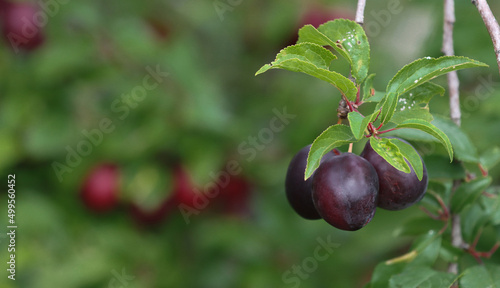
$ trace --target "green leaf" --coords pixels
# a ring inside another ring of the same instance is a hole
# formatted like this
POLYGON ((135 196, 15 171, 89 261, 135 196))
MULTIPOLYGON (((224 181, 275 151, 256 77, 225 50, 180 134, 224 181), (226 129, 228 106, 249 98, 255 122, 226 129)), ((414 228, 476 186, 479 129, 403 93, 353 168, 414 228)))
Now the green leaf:
POLYGON ((388 133, 384 135, 390 136, 394 136, 410 141, 429 143, 438 143, 439 141, 434 137, 422 131, 414 129, 398 129, 400 130, 395 130, 388 133))
POLYGON ((329 50, 319 45, 314 44, 310 43, 303 43, 301 44, 293 45, 285 48, 280 51, 277 56, 275 61, 270 64, 272 65, 264 65, 260 70, 256 72, 256 75, 263 73, 272 68, 283 68, 279 65, 287 65, 282 63, 291 60, 300 60, 312 64, 318 68, 329 70, 330 62, 337 58, 336 56, 332 54, 329 50))
MULTIPOLYGON (((497 196, 495 198, 481 197, 481 206, 491 222, 492 225, 500 225, 500 198, 498 194, 493 194, 497 196)), ((491 193, 495 189, 488 189, 485 191, 491 193)))
MULTIPOLYGON (((428 184, 427 190, 428 192, 432 192, 436 194, 441 197, 444 202, 447 203, 449 202, 449 195, 451 194, 452 186, 450 182, 446 184, 439 181, 434 180, 430 180, 428 184)), ((434 196, 432 196, 437 206, 435 207, 441 208, 438 201, 436 200, 434 196)), ((426 193, 427 197, 428 193, 426 193)))
POLYGON ((415 250, 417 253, 417 257, 412 261, 412 265, 423 265, 430 266, 434 264, 438 256, 439 252, 441 248, 442 238, 436 231, 430 231, 426 234, 420 237, 415 240, 412 246, 412 250, 415 250))
POLYGON ((444 95, 445 89, 439 85, 428 82, 401 95, 397 103, 395 112, 391 120, 392 123, 398 124, 408 119, 421 119, 430 122, 433 120, 433 116, 430 114, 428 104, 434 95, 444 95))
POLYGON ((413 218, 405 222, 399 226, 394 230, 394 236, 415 236, 420 235, 429 231, 430 230, 439 230, 444 226, 443 222, 435 220, 427 216, 423 216, 418 218, 413 218))
POLYGON ((435 178, 436 179, 465 179, 466 175, 463 165, 456 161, 451 163, 449 163, 448 157, 444 157, 440 155, 435 155, 426 156, 424 157, 427 169, 429 179, 435 178))
POLYGON ((392 276, 389 282, 389 288, 408 288, 425 287, 429 288, 429 286, 424 283, 428 281, 429 277, 430 278, 436 274, 437 272, 428 267, 415 267, 411 271, 406 271, 400 274, 392 276))
POLYGON ((399 124, 396 128, 410 128, 420 130, 429 134, 433 136, 437 139, 443 144, 447 151, 452 162, 453 158, 453 151, 452 146, 448 137, 446 134, 430 123, 426 121, 418 119, 409 119, 399 124))
POLYGON ((439 253, 439 258, 447 262, 458 262, 459 259, 466 253, 463 249, 456 247, 455 247, 448 241, 442 241, 441 249, 439 253))
POLYGON ((387 288, 391 277, 402 272, 406 266, 406 263, 400 262, 393 264, 389 264, 382 262, 377 265, 374 270, 372 275, 371 284, 371 288, 387 288))
POLYGON ((335 49, 338 53, 348 61, 351 67, 353 77, 356 79, 356 83, 361 84, 367 76, 370 60, 370 50, 369 43, 363 28, 355 22, 347 19, 338 19, 322 24, 316 29, 311 25, 307 25, 300 29, 298 43, 309 42, 324 46, 328 45, 335 49))
POLYGON ((395 112, 398 102, 398 95, 394 93, 386 93, 385 97, 381 101, 377 107, 381 106, 380 107, 381 111, 381 116, 380 118, 381 122, 385 124, 389 122, 392 118, 395 112))
POLYGON ((393 116, 400 95, 436 77, 456 70, 475 67, 486 67, 487 65, 481 62, 464 57, 454 56, 444 56, 436 59, 429 57, 419 59, 405 66, 392 78, 388 84, 386 91, 387 94, 382 108, 381 121, 385 123, 389 122, 393 116))
POLYGON ((416 174, 419 181, 421 181, 423 176, 423 164, 422 160, 420 156, 415 149, 411 145, 404 142, 398 139, 389 139, 391 140, 389 141, 398 147, 401 154, 410 164, 413 168, 416 174))
POLYGON ((365 117, 359 113, 357 112, 349 112, 348 115, 349 124, 353 134, 356 139, 359 140, 363 137, 365 130, 370 122, 372 122, 374 118, 376 118, 378 112, 376 112, 372 114, 365 117))
POLYGON ((450 273, 440 272, 432 269, 429 267, 422 266, 424 267, 413 267, 406 269, 403 273, 392 276, 389 282, 389 288, 421 288, 426 287, 430 288, 435 287, 443 288, 444 287, 448 287, 455 281, 456 275, 450 273))
POLYGON ((374 95, 373 96, 371 95, 373 87, 373 79, 375 75, 376 74, 371 74, 366 77, 366 78, 363 85, 363 92, 362 101, 365 102, 371 102, 366 100, 373 97, 374 95))
POLYGON ((438 58, 433 58, 429 57, 415 60, 415 61, 403 67, 389 82, 386 91, 389 93, 395 93, 399 95, 416 87, 436 77, 447 73, 453 71, 467 68, 480 67, 485 67, 489 66, 481 62, 464 57, 456 56, 445 56, 438 58))
POLYGON ((471 243, 481 228, 488 224, 492 219, 483 211, 478 203, 475 205, 471 205, 469 209, 464 209, 460 214, 462 220, 461 222, 462 234, 464 239, 467 243, 471 243))
MULTIPOLYGON (((448 136, 456 158, 465 162, 478 163, 477 149, 472 143, 470 139, 464 131, 447 118, 439 115, 434 115, 434 119, 431 123, 444 132, 448 136)), ((402 129, 389 132, 387 135, 395 136, 412 141, 425 142, 439 142, 439 140, 432 136, 422 131, 411 129, 402 129)), ((492 163, 496 163, 497 159, 500 161, 500 154, 500 149, 498 149, 498 153, 496 157, 492 147, 492 151, 488 151, 489 155, 485 151, 485 159, 489 159, 492 163)))
POLYGON ((442 272, 438 271, 437 274, 430 278, 427 283, 433 288, 450 288, 455 281, 460 277, 452 273, 442 272))
POLYGON ((459 283, 461 288, 495 287, 500 287, 500 266, 495 265, 491 265, 481 266, 477 265, 469 268, 464 271, 459 283))
MULTIPOLYGON (((375 103, 379 102, 383 100, 385 96, 385 93, 380 91, 376 91, 375 89, 375 94, 372 96, 368 98, 363 100, 363 102, 369 103, 370 102, 375 102, 375 103)), ((376 109, 376 110, 380 110, 380 104, 376 109)))
POLYGON ((467 162, 477 163, 479 159, 476 147, 472 143, 470 139, 466 133, 458 126, 449 119, 441 116, 436 115, 434 121, 432 121, 433 125, 434 125, 448 135, 454 151, 455 158, 462 161, 467 162))
POLYGON ((322 156, 331 150, 337 147, 350 143, 355 142, 356 140, 348 126, 342 125, 337 124, 329 127, 324 131, 316 138, 312 144, 308 155, 307 164, 305 172, 305 179, 309 178, 319 166, 322 156))
POLYGON ((487 150, 482 153, 480 157, 480 162, 484 168, 488 170, 494 168, 499 162, 500 164, 500 147, 496 146, 494 146, 487 150))
POLYGON ((391 142, 392 139, 383 138, 377 139, 374 137, 370 137, 370 144, 374 151, 387 161, 390 164, 397 169, 406 173, 410 173, 411 172, 410 168, 404 158, 399 149, 395 144, 391 142))
POLYGON ((490 185, 492 180, 491 177, 485 177, 481 178, 478 178, 467 183, 463 183, 455 192, 451 200, 451 213, 458 213, 462 211, 467 205, 476 201, 476 200, 486 188, 490 185))
POLYGON ((295 72, 301 72, 312 76, 329 83, 336 87, 344 95, 351 101, 356 100, 357 89, 353 82, 339 73, 329 70, 329 66, 331 61, 336 58, 330 51, 319 45, 311 43, 302 43, 285 48, 279 52, 275 61, 270 64, 266 64, 257 71, 256 76, 271 69, 277 69, 277 68, 295 72))

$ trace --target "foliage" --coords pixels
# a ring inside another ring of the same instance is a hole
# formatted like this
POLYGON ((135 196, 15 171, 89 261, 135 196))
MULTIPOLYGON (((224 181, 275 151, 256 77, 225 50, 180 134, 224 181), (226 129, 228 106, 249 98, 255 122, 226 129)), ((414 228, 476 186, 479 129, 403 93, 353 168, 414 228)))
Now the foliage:
MULTIPOLYGON (((455 158, 481 167, 482 163, 477 155, 477 150, 462 130, 448 119, 438 116, 435 124, 433 115, 429 111, 428 104, 432 97, 444 94, 444 88, 428 81, 452 71, 468 68, 488 66, 478 61, 458 56, 445 56, 437 58, 427 57, 416 60, 400 69, 388 83, 385 91, 375 91, 372 85, 374 73, 367 77, 370 60, 370 47, 363 28, 353 21, 342 19, 327 22, 316 28, 311 25, 304 26, 299 32, 298 44, 283 49, 272 63, 264 65, 255 75, 277 68, 305 73, 331 84, 339 90, 349 110, 347 117, 348 126, 341 124, 343 116, 339 115, 339 123, 329 127, 313 141, 308 158, 305 179, 309 178, 319 166, 322 156, 333 149, 349 143, 355 143, 369 136, 371 148, 389 163, 397 169, 410 174, 410 164, 421 181, 424 167, 419 154, 414 151, 411 146, 397 139, 382 138, 378 135, 406 128, 415 129, 423 133, 417 134, 442 144, 451 160, 455 158), (332 52, 347 60, 350 66, 351 79, 335 71, 337 57, 332 52), (366 102, 377 103, 364 117, 358 110, 366 102)), ((413 247, 407 254, 378 265, 367 287, 449 287, 459 279, 461 287, 467 287, 481 281, 484 287, 493 287, 499 284, 493 273, 481 266, 468 265, 462 268, 466 270, 459 276, 436 269, 437 256, 448 254, 447 258, 441 260, 450 263, 460 262, 463 253, 452 252, 453 257, 449 258, 451 243, 449 239, 451 215, 462 213, 480 203, 485 191, 491 183, 491 179, 484 170, 481 177, 469 176, 459 187, 443 196, 443 191, 430 191, 426 196, 432 195, 440 206, 433 205, 439 216, 435 216, 425 209, 432 218, 442 221, 444 226, 439 231, 429 230, 415 240, 413 247), (448 208, 444 202, 444 197, 451 204, 448 208)), ((494 225, 491 216, 484 215, 481 220, 466 226, 462 233, 480 236, 483 228, 494 225), (473 234, 469 229, 475 229, 473 234)), ((490 253, 477 252, 475 244, 470 244, 466 251, 482 264, 481 257, 490 257, 498 247, 493 247, 490 253)), ((490 268, 495 272, 500 266, 492 264, 490 268)), ((412 140, 423 140, 415 136, 412 140)), ((443 184, 450 180, 441 179, 443 184)), ((499 155, 490 155, 496 159, 499 155)))
MULTIPOLYGON (((324 129, 336 123, 335 110, 340 94, 331 84, 297 73, 266 73, 264 77, 251 77, 263 63, 271 60, 296 35, 302 13, 315 5, 301 0, 275 1, 47 1, 46 13, 38 16, 37 21, 44 21, 45 43, 32 53, 15 53, 4 39, 0 45, 0 167, 5 182, 9 172, 17 175, 17 280, 13 282, 0 273, 0 287, 15 288, 89 287, 116 287, 294 287, 282 279, 283 274, 310 262, 321 240, 337 243, 331 254, 300 282, 300 287, 364 287, 378 263, 405 253, 416 237, 443 228, 443 222, 426 217, 416 206, 396 213, 378 209, 372 222, 360 231, 346 233, 318 223, 301 220, 284 202, 284 179, 287 165, 297 150, 312 142, 324 129), (252 183, 251 216, 243 218, 212 213, 212 203, 187 225, 180 213, 174 213, 157 226, 149 227, 136 223, 125 205, 130 199, 143 199, 145 206, 154 206, 156 198, 172 195, 172 173, 162 161, 165 154, 181 160, 198 188, 202 190, 231 158, 241 163, 242 173, 252 183), (113 162, 123 169, 122 198, 116 210, 105 214, 95 214, 84 206, 79 195, 83 180, 91 168, 103 162, 113 162), (67 152, 88 138, 81 132, 97 130, 103 118, 111 119, 116 128, 75 165, 59 182, 52 166, 54 162, 66 163, 67 152), (158 66, 169 75, 139 103, 130 100, 132 89, 141 85, 148 68, 158 66), (285 125, 271 120, 286 107, 287 112, 297 116, 285 125), (125 284, 115 277, 123 272, 134 278, 125 284), (222 22, 214 7, 215 2, 225 7, 222 22), (112 103, 121 100, 119 112, 111 111, 112 103)), ((433 92, 435 97, 427 102, 425 89, 415 101, 430 114, 418 114, 446 133, 452 145, 455 159, 471 158, 467 162, 450 164, 446 151, 434 136, 414 129, 399 129, 383 135, 400 135, 419 149, 432 179, 432 190, 448 202, 452 186, 450 179, 464 178, 466 170, 480 176, 480 171, 473 163, 476 156, 490 175, 492 184, 474 205, 466 206, 462 211, 465 240, 471 244, 481 227, 485 227, 477 247, 482 251, 489 250, 497 237, 500 220, 498 195, 500 144, 499 82, 488 33, 469 1, 456 1, 457 17, 455 36, 457 54, 468 56, 488 64, 490 68, 460 70, 463 117, 462 128, 457 130, 443 115, 447 115, 448 99, 444 97, 445 77, 439 77, 399 96, 408 100, 422 87, 433 92)), ((370 42, 370 71, 360 88, 363 106, 358 112, 368 117, 384 95, 385 86, 399 68, 412 59, 441 55, 441 0, 403 1, 370 1, 365 18, 372 31, 366 35, 370 42), (400 2, 404 10, 380 21, 388 3, 400 2)), ((435 269, 443 271, 443 261, 455 261, 458 254, 464 268, 476 262, 467 252, 449 247, 448 229, 444 234, 435 269)), ((324 11, 343 12, 336 17, 349 18, 355 9, 353 0, 320 1, 324 11)), ((500 259, 497 251, 484 268, 469 272, 489 276, 500 259)), ((0 259, 8 259, 6 229, 5 223, 0 229, 0 259)), ((339 74, 346 76, 349 61, 334 51, 339 74)), ((436 214, 441 206, 431 194, 421 203, 436 214)), ((7 220, 7 195, 0 192, 1 223, 7 220)), ((410 117, 396 113, 390 121, 398 124, 410 117)), ((366 133, 360 124, 359 130, 346 132, 358 136, 366 133)), ((405 262, 384 267, 396 272, 405 262)), ((365 138, 353 147, 358 153, 364 144, 365 138)), ((500 2, 489 1, 500 12, 500 2)))

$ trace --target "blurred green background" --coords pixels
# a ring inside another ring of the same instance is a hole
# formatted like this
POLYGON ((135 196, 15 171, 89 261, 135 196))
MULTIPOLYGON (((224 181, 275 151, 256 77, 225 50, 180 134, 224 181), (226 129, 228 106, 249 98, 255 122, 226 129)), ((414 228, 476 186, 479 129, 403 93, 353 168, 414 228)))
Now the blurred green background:
MULTIPOLYGON (((14 53, 6 40, 0 47, 0 171, 7 183, 6 174, 16 173, 17 267, 16 282, 6 278, 7 256, 7 192, 0 195, 0 230, 1 287, 295 287, 296 282, 287 282, 296 265, 311 270, 299 281, 300 287, 363 287, 377 263, 405 252, 412 238, 396 238, 394 233, 408 218, 424 215, 416 206, 400 212, 378 210, 372 222, 358 232, 342 232, 321 221, 305 221, 292 211, 284 197, 284 178, 290 158, 336 120, 336 110, 340 95, 332 86, 306 75, 276 70, 254 78, 254 73, 264 64, 271 62, 280 49, 291 43, 305 14, 314 7, 332 11, 332 17, 353 17, 356 1, 223 1, 60 1, 53 0, 58 10, 48 17, 43 45, 35 51, 14 53), (92 167, 103 162, 114 162, 123 169, 123 202, 145 191, 134 180, 144 168, 161 177, 142 179, 143 186, 157 186, 162 198, 172 192, 171 171, 157 162, 158 155, 169 155, 181 160, 198 188, 212 181, 210 174, 221 170, 229 160, 236 160, 242 168, 241 176, 252 184, 250 216, 234 216, 202 210, 187 225, 180 213, 173 213, 162 223, 154 227, 138 226, 124 205, 109 213, 96 214, 85 208, 78 195, 85 176, 92 167), (55 161, 66 165, 67 149, 75 149, 85 137, 81 131, 97 129, 104 118, 110 118, 116 128, 59 179, 53 167, 55 161), (142 85, 149 68, 169 73, 127 114, 112 108, 116 100, 126 102, 134 88, 142 85), (284 109, 295 116, 281 131, 268 135, 252 147, 250 137, 263 137, 276 113, 284 109), (326 259, 311 261, 322 240, 336 245, 326 259)), ((442 20, 442 2, 433 0, 369 1, 365 14, 366 29, 371 45, 371 72, 376 73, 375 86, 380 91, 401 67, 417 58, 441 56, 442 20), (398 13, 388 13, 389 5, 396 5, 398 13)), ((456 1, 455 53, 488 63, 491 68, 460 70, 463 125, 480 151, 500 143, 500 79, 490 38, 474 6, 468 1, 456 1)), ((430 105, 432 113, 448 115, 448 102, 445 96, 433 99, 430 105)), ((495 14, 500 18, 500 2, 490 1, 495 14)), ((500 184, 500 169, 491 171, 496 186, 500 184)), ((445 87, 446 76, 434 80, 445 87)), ((359 153, 364 142, 353 147, 359 153)))

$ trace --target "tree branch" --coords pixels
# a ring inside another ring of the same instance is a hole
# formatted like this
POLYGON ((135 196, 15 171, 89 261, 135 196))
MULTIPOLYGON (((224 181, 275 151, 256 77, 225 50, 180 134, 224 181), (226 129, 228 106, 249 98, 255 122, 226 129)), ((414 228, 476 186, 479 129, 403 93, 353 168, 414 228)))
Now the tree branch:
POLYGON ((356 12, 355 21, 356 22, 360 25, 363 26, 364 22, 364 12, 366 4, 366 0, 358 0, 357 8, 356 12))
POLYGON ((500 72, 500 29, 499 25, 492 12, 486 0, 471 0, 472 2, 477 8, 489 33, 492 40, 497 60, 498 66, 500 72))
MULTIPOLYGON (((453 30, 455 21, 455 17, 454 0, 444 0, 444 18, 443 37, 443 41, 442 52, 447 56, 453 56, 454 54, 453 30)), ((459 126, 461 125, 461 115, 459 99, 459 81, 456 70, 447 74, 448 83, 449 91, 450 118, 459 126)))
MULTIPOLYGON (((455 15, 454 0, 444 0, 444 16, 443 39, 442 51, 446 56, 450 56, 454 55, 453 31, 455 20, 455 15)), ((461 124, 461 115, 459 97, 459 81, 456 70, 447 74, 449 93, 450 116, 454 123, 460 126, 461 124)), ((461 228, 460 224, 461 220, 459 215, 452 215, 451 240, 453 246, 459 248, 463 247, 464 241, 462 237, 461 228)), ((450 263, 448 270, 451 273, 458 274, 458 263, 450 263)), ((461 184, 460 180, 454 182, 453 191, 461 184)))
MULTIPOLYGON (((461 220, 459 215, 458 214, 454 214, 453 216, 452 214, 452 228, 451 226, 452 232, 451 230, 452 244, 453 246, 461 249, 464 247, 464 243, 461 232, 461 220)), ((450 263, 448 267, 448 272, 455 274, 458 274, 458 263, 450 263)))

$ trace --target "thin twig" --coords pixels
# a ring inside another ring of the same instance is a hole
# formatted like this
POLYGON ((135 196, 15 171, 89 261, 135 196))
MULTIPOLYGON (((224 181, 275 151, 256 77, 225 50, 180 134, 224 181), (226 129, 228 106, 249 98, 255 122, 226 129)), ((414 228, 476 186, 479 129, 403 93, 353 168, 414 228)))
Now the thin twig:
MULTIPOLYGON (((444 20, 443 37, 443 41, 442 52, 447 56, 453 56, 454 54, 453 29, 455 21, 455 17, 454 0, 444 0, 444 20)), ((459 81, 456 70, 447 74, 448 84, 449 90, 449 94, 450 116, 453 122, 460 126, 461 122, 461 115, 459 99, 459 81)))
POLYGON ((472 0, 472 2, 477 8, 489 33, 492 40, 497 60, 498 66, 500 72, 500 27, 491 10, 486 0, 472 0))
POLYGON ((435 220, 441 220, 441 217, 438 215, 436 215, 431 212, 426 208, 424 206, 420 206, 419 209, 421 210, 430 217, 435 220))
POLYGON ((364 12, 366 4, 366 0, 358 0, 357 9, 356 11, 355 22, 362 26, 364 23, 364 12))
POLYGON ((481 258, 490 258, 496 251, 500 246, 500 242, 495 243, 495 245, 489 250, 491 251, 483 252, 477 251, 477 245, 481 236, 483 230, 481 229, 480 229, 477 234, 473 241, 473 242, 466 250, 470 255, 474 257, 479 264, 483 264, 483 262, 481 258))
MULTIPOLYGON (((451 238, 451 242, 454 247, 460 248, 464 247, 465 243, 462 237, 461 226, 461 220, 460 215, 456 214, 453 214, 452 217, 451 238)), ((456 274, 458 274, 458 263, 451 263, 448 267, 448 272, 456 274)), ((455 192, 458 187, 461 183, 461 181, 459 180, 455 180, 453 184, 453 192, 455 192)))
MULTIPOLYGON (((455 18, 454 0, 444 0, 444 16, 443 39, 442 51, 445 55, 450 56, 454 55, 453 28, 454 28, 455 18)), ((459 80, 456 71, 453 71, 447 74, 448 80, 449 94, 450 116, 454 123, 460 126, 461 124, 461 115, 459 97, 459 80)), ((459 215, 452 215, 451 240, 453 247, 462 247, 464 243, 462 236, 460 222, 461 220, 459 215)), ((458 263, 451 263, 448 267, 448 272, 458 274, 458 263)), ((459 180, 454 182, 453 188, 454 192, 461 182, 459 180)))
POLYGON ((453 122, 459 126, 461 125, 461 114, 459 98, 459 81, 457 73, 457 71, 450 71, 447 76, 449 89, 450 113, 450 117, 453 122))

